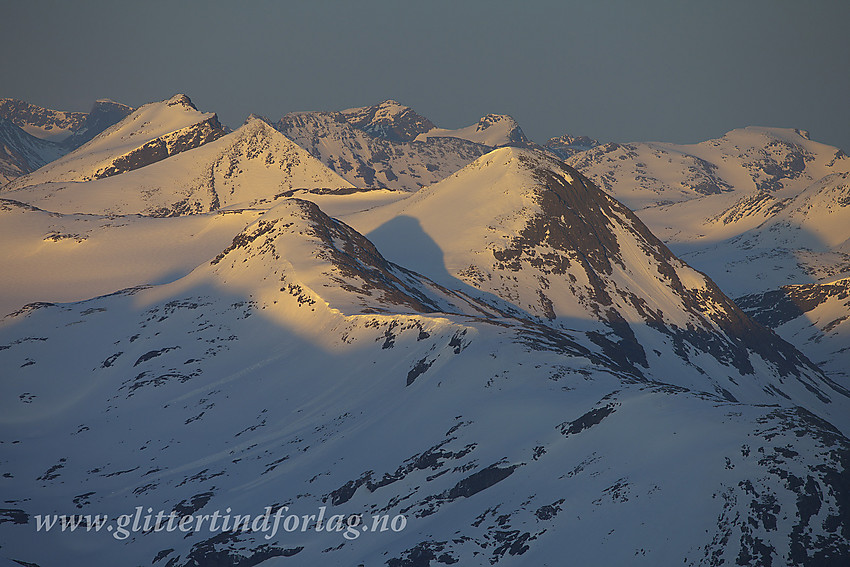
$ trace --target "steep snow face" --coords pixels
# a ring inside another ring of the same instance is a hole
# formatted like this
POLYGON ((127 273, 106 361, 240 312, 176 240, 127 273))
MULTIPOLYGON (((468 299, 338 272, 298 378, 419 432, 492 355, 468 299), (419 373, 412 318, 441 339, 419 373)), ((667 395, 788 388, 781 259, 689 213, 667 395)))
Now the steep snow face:
POLYGON ((491 147, 512 146, 525 146, 530 144, 517 122, 511 117, 507 115, 489 114, 481 118, 478 123, 464 128, 453 130, 437 128, 436 127, 416 136, 416 141, 426 141, 432 138, 449 137, 463 139, 491 147))
POLYGON ((354 187, 262 120, 252 119, 236 131, 201 146, 121 175, 74 183, 50 183, 22 188, 5 194, 8 198, 24 202, 52 212, 106 214, 142 214, 156 216, 174 216, 207 212, 235 205, 246 207, 269 206, 275 199, 297 190, 337 192, 350 192, 354 187))
POLYGON ((65 153, 64 146, 32 136, 7 119, 0 119, 0 186, 20 176, 31 172, 56 159, 65 153))
POLYGON ((55 142, 62 142, 70 136, 82 126, 86 119, 86 114, 81 112, 71 112, 51 110, 18 99, 2 98, 0 102, 0 118, 9 120, 34 137, 55 142))
POLYGON ((353 126, 375 136, 398 142, 411 142, 420 134, 432 129, 436 126, 428 119, 418 114, 412 109, 393 100, 387 100, 376 105, 349 109, 340 111, 344 118, 353 126))
MULTIPOLYGON (((755 557, 778 564, 803 564, 815 555, 845 562, 850 552, 842 522, 850 511, 843 491, 847 483, 850 442, 830 426, 800 408, 744 404, 643 379, 621 369, 583 336, 482 310, 476 317, 454 312, 460 297, 386 261, 364 237, 303 201, 289 200, 270 210, 189 275, 169 284, 122 292, 80 303, 32 306, 0 322, 0 365, 9 370, 0 381, 0 444, 5 506, 0 524, 5 556, 31 564, 98 564, 245 565, 271 560, 307 565, 513 564, 560 564, 566 547, 580 564, 654 565, 746 562, 755 557), (262 515, 267 506, 298 516, 363 514, 369 529, 351 533, 280 528, 278 532, 136 531, 120 542, 111 531, 69 533, 36 531, 36 514, 133 514, 138 506, 156 513, 262 515), (372 532, 372 514, 406 517, 403 529, 372 532)), ((187 223, 198 216, 145 222, 187 223)))
POLYGON ((285 135, 357 187, 384 188, 407 191, 413 191, 436 182, 452 174, 488 151, 487 147, 469 141, 456 139, 440 139, 422 143, 396 142, 373 135, 352 125, 344 114, 337 112, 303 112, 286 114, 275 126, 285 135))
POLYGON ((610 357, 636 373, 691 388, 711 384, 717 392, 734 399, 770 399, 787 387, 813 408, 835 395, 846 403, 846 392, 828 380, 794 349, 745 316, 711 280, 680 262, 632 213, 565 164, 538 152, 508 148, 491 152, 443 182, 390 205, 350 216, 344 219, 372 239, 390 260, 401 262, 449 288, 461 290, 517 318, 534 320, 556 329, 583 329, 610 357), (776 371, 796 378, 783 386, 764 378, 776 371))
POLYGON ((776 290, 741 297, 736 302, 751 316, 805 353, 832 378, 841 384, 850 385, 850 367, 847 347, 850 343, 850 279, 845 278, 833 282, 820 284, 788 285, 776 290))
POLYGON ((222 136, 226 133, 213 113, 202 113, 197 110, 186 95, 177 95, 166 101, 145 105, 117 124, 109 128, 78 149, 34 173, 15 180, 7 187, 12 189, 52 182, 84 181, 111 176, 142 167, 183 151, 197 147, 222 136))

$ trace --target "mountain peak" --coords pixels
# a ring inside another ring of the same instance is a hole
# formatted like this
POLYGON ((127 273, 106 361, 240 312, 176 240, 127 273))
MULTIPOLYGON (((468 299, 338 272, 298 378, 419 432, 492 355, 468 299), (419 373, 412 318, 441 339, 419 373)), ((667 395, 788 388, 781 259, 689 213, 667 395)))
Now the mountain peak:
POLYGON ((75 112, 59 111, 46 108, 18 99, 5 98, 0 100, 0 118, 5 118, 10 120, 29 134, 35 137, 56 142, 62 142, 80 128, 85 120, 86 114, 82 112, 75 112))
POLYGON ((573 155, 600 145, 600 142, 587 136, 574 136, 567 134, 550 138, 544 145, 547 149, 553 152, 563 159, 565 159, 573 155))
POLYGON ((265 116, 257 114, 251 113, 246 119, 243 123, 243 126, 255 121, 259 121, 271 126, 271 122, 269 118, 265 116))
POLYGON ((346 121, 356 128, 375 136, 398 142, 405 142, 412 141, 418 135, 435 127, 431 121, 415 112, 412 108, 401 104, 393 99, 388 99, 382 102, 372 106, 347 109, 340 112, 346 121))
POLYGON ((193 103, 189 97, 185 94, 180 93, 175 95, 166 101, 167 106, 185 106, 194 110, 197 110, 196 106, 193 103))
POLYGON ((526 147, 531 145, 514 118, 508 115, 490 113, 480 118, 477 123, 466 127, 454 130, 434 128, 417 136, 417 141, 425 141, 430 138, 443 137, 451 137, 463 139, 491 147, 512 146, 526 147))

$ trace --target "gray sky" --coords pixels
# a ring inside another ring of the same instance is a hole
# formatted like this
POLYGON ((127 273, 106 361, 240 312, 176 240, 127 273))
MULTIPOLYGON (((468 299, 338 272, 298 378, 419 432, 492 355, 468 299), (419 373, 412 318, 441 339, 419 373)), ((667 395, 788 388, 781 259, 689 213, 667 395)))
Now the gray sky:
POLYGON ((136 106, 185 91, 201 110, 217 112, 224 123, 237 127, 252 111, 275 119, 293 110, 336 110, 395 98, 445 128, 462 127, 490 112, 512 114, 530 138, 540 141, 565 133, 589 135, 605 141, 646 141, 697 142, 749 124, 809 129, 814 139, 850 150, 850 1, 767 1, 540 1, 296 2, 58 2, 3 0, 0 9, 0 41, 3 45, 0 94, 63 110, 87 110, 96 98, 110 98, 136 106))

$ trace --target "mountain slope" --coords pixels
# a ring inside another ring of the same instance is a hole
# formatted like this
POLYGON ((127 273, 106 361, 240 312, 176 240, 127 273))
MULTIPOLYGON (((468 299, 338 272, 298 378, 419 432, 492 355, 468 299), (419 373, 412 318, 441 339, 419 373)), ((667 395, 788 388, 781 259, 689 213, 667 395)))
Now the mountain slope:
POLYGON ((121 121, 135 110, 131 107, 108 99, 98 99, 94 104, 82 123, 69 137, 61 143, 69 150, 74 150, 89 141, 108 128, 121 121))
POLYGON ((738 295, 761 292, 787 284, 826 282, 850 273, 850 173, 836 173, 824 177, 795 196, 787 198, 764 214, 764 221, 734 237, 718 242, 709 242, 698 246, 682 244, 683 256, 693 263, 712 273, 717 273, 717 280, 731 293, 738 295))
POLYGON ((81 147, 36 172, 15 180, 7 186, 6 190, 52 182, 83 181, 108 177, 145 166, 180 152, 197 147, 224 135, 225 131, 219 123, 215 114, 199 112, 185 95, 176 95, 169 100, 143 106, 117 124, 109 128, 81 147))
POLYGON ((232 210, 167 219, 135 216, 60 215, 7 199, 0 200, 0 265, 11 267, 0 271, 0 317, 32 302, 60 302, 77 301, 131 287, 172 281, 188 274, 201 262, 216 254, 230 242, 235 234, 254 221, 263 212, 258 210, 232 210))
POLYGON ((798 352, 744 315, 710 279, 679 261, 629 210, 603 193, 573 169, 541 153, 505 147, 483 157, 445 181, 395 203, 344 218, 367 236, 392 260, 404 263, 447 287, 459 289, 516 317, 533 319, 558 329, 587 329, 594 342, 637 374, 691 388, 708 387, 730 399, 765 400, 790 395, 795 401, 831 413, 846 404, 848 392, 826 378, 798 352), (763 378, 775 372, 794 378, 781 384, 763 378), (827 406, 833 399, 839 403, 830 410, 827 406))
MULTIPOLYGON (((432 140, 426 143, 414 142, 397 142, 371 134, 353 125, 349 120, 354 118, 361 109, 353 109, 350 114, 335 112, 310 112, 290 113, 283 117, 274 127, 355 186, 413 191, 445 178, 488 151, 487 147, 465 140, 444 138, 432 140)), ((395 128, 386 122, 380 128, 395 128)))
POLYGON ((771 329, 805 353, 836 381, 843 384, 850 384, 849 356, 850 334, 850 279, 844 278, 829 283, 817 284, 789 285, 768 292, 740 297, 737 302, 749 315, 771 329))
MULTIPOLYGON (((746 197, 769 195, 778 200, 795 195, 826 175, 850 171, 850 160, 839 149, 812 141, 805 131, 779 128, 748 127, 731 131, 720 138, 691 145, 681 145, 653 142, 629 144, 604 144, 572 156, 567 162, 593 180, 597 185, 634 210, 665 206, 671 214, 687 215, 691 208, 698 209, 705 215, 693 220, 708 225, 707 219, 720 215, 738 200, 746 197), (700 201, 690 205, 666 206, 692 200, 700 201)), ((705 235, 712 227, 691 224, 681 227, 680 237, 668 230, 658 236, 687 239, 689 229, 693 235, 705 235)), ((731 236, 728 218, 719 228, 725 236, 731 236)))
POLYGON ((0 119, 0 186, 22 175, 32 172, 65 153, 63 146, 49 141, 37 138, 27 133, 7 119, 0 119))
POLYGON ((421 133, 429 131, 435 127, 431 121, 417 113, 412 109, 393 100, 387 100, 381 103, 372 106, 347 109, 340 112, 347 122, 356 128, 375 136, 398 142, 411 142, 421 133))
POLYGON ((86 119, 86 113, 59 111, 49 109, 20 100, 7 98, 2 98, 0 102, 0 117, 11 121, 33 137, 59 143, 64 141, 83 125, 86 119))
POLYGON ((208 212, 235 205, 256 206, 271 202, 285 193, 300 190, 352 191, 353 186, 260 119, 251 119, 238 130, 197 147, 121 175, 72 183, 50 183, 27 187, 6 193, 6 197, 58 213, 125 214, 143 214, 157 216, 171 216, 208 212))
MULTIPOLYGON (((546 149, 554 153, 565 160, 579 152, 586 151, 600 145, 600 142, 586 136, 573 136, 569 134, 551 138, 543 145, 546 149)), ((599 179, 596 184, 599 185, 599 179)))
POLYGON ((0 364, 12 371, 0 380, 1 460, 4 475, 3 554, 11 560, 46 565, 62 562, 233 566, 275 561, 301 565, 560 564, 566 545, 577 562, 632 565, 739 563, 805 565, 850 559, 846 519, 850 513, 844 493, 850 468, 850 440, 801 408, 749 405, 648 381, 620 369, 593 344, 580 351, 581 333, 529 336, 535 323, 506 317, 389 262, 364 237, 307 202, 288 199, 245 228, 220 253, 177 282, 71 304, 33 306, 0 322, 0 364), (133 514, 137 506, 166 514, 263 514, 266 506, 295 518, 276 531, 167 530, 135 529, 67 533, 36 531, 36 514, 133 514), (314 529, 318 514, 363 517, 354 530, 314 529), (393 527, 382 531, 372 518, 386 514, 393 527))

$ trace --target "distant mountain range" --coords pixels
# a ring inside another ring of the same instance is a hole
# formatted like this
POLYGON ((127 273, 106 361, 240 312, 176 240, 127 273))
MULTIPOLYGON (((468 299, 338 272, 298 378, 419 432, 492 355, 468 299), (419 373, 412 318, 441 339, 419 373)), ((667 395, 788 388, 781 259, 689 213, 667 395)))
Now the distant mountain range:
POLYGON ((1 555, 8 565, 125 564, 175 567, 269 565, 673 565, 841 565, 850 561, 850 384, 846 371, 850 293, 845 276, 848 157, 799 131, 750 127, 698 145, 612 144, 566 134, 538 146, 510 116, 490 114, 465 129, 443 129, 397 101, 333 112, 291 112, 276 122, 253 116, 234 132, 178 94, 136 109, 105 104, 103 120, 7 102, 21 118, 1 122, 9 181, 0 190, 0 253, 3 320, 0 324, 0 462, 5 504, 0 511, 1 555), (133 530, 124 541, 107 532, 39 532, 34 525, 46 514, 128 514, 138 509, 186 514, 258 514, 285 506, 290 514, 363 515, 353 537, 318 530, 224 531, 133 530), (404 517, 402 529, 371 531, 370 516, 404 517))
POLYGON ((104 130, 121 120, 133 111, 131 107, 105 99, 96 101, 89 113, 67 112, 46 109, 23 101, 5 98, 0 100, 0 141, 2 148, 0 155, 0 186, 24 174, 30 173, 83 145, 104 130))

